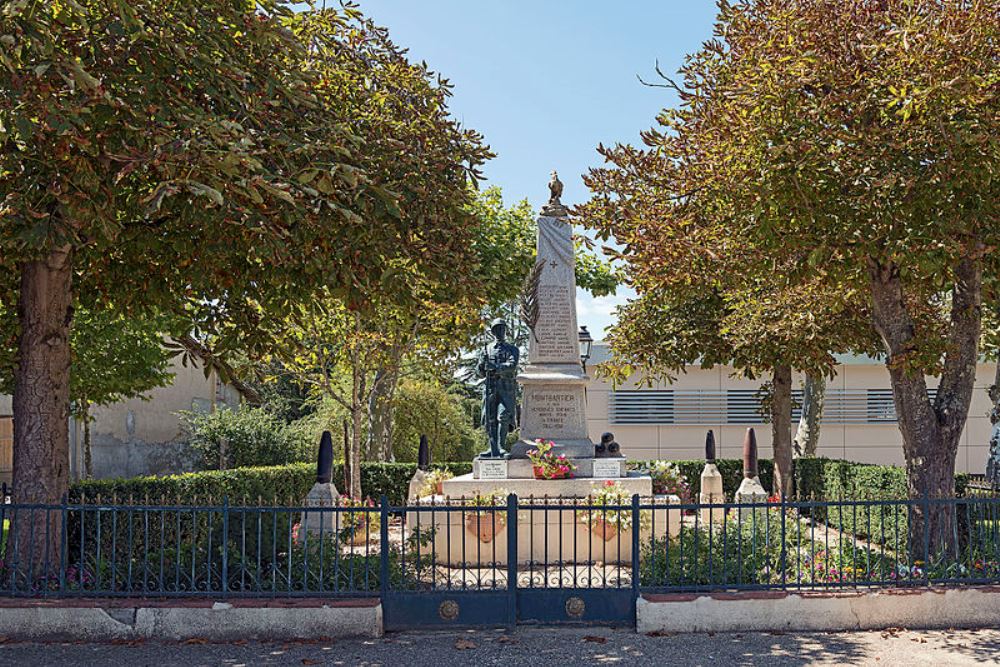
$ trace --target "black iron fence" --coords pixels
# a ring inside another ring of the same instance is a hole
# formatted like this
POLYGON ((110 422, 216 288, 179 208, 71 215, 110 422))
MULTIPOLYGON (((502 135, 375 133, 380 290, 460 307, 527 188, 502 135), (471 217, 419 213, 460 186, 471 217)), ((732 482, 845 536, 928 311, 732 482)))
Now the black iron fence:
POLYGON ((387 503, 325 507, 276 507, 222 503, 197 505, 115 504, 0 505, 0 596, 208 596, 212 597, 377 596, 447 592, 570 590, 630 592, 842 588, 983 584, 1000 583, 1000 497, 984 495, 954 499, 805 501, 707 505, 670 503, 661 498, 633 497, 630 504, 599 505, 583 498, 509 498, 484 503, 465 500, 397 506, 387 503))

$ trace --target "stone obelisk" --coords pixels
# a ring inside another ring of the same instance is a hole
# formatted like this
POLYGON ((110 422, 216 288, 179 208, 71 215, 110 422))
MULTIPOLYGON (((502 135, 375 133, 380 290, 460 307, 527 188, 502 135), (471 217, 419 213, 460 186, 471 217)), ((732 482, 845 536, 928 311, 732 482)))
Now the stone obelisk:
POLYGON ((517 378, 523 389, 521 424, 521 440, 511 451, 512 458, 524 457, 537 438, 555 442, 554 451, 572 458, 594 458, 594 445, 588 434, 586 420, 586 386, 588 379, 581 364, 576 309, 575 252, 567 208, 561 204, 562 185, 554 171, 550 185, 550 199, 537 220, 537 263, 541 265, 536 294, 538 309, 528 347, 528 363, 517 378))

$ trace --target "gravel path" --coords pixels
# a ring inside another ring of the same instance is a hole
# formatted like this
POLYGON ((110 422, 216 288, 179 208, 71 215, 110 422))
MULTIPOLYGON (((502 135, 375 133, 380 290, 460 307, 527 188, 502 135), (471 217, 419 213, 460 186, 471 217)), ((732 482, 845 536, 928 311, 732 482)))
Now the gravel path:
POLYGON ((483 631, 394 634, 381 639, 307 643, 263 644, 142 643, 133 645, 8 643, 0 646, 0 666, 113 665, 123 667, 294 665, 431 665, 441 667, 456 665, 624 665, 704 665, 715 667, 734 665, 929 665, 990 665, 1000 663, 1000 630, 918 632, 896 629, 879 632, 804 634, 746 633, 742 634, 647 636, 624 630, 528 628, 509 635, 499 631, 483 631))

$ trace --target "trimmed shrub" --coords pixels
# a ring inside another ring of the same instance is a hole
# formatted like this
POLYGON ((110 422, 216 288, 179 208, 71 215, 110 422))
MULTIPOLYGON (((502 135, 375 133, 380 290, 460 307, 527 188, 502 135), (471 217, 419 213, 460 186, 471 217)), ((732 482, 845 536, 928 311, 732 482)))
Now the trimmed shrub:
POLYGON ((209 414, 182 413, 190 448, 199 455, 201 467, 211 470, 219 468, 224 445, 225 468, 230 469, 251 466, 274 466, 307 461, 313 458, 315 449, 315 440, 301 429, 285 423, 282 419, 260 408, 242 406, 237 410, 219 410, 209 414))
MULTIPOLYGON (((160 477, 139 477, 124 479, 84 480, 73 484, 70 489, 70 502, 114 501, 135 503, 220 504, 227 497, 231 505, 246 503, 257 504, 299 505, 315 482, 315 465, 300 463, 283 466, 243 468, 221 471, 207 471, 160 477)), ((365 495, 377 501, 384 493, 393 505, 405 504, 409 482, 416 470, 416 463, 362 463, 362 488, 365 495)), ((472 472, 472 463, 445 463, 432 466, 460 475, 472 472)), ((343 468, 338 463, 334 469, 333 481, 340 489, 343 485, 343 468)))

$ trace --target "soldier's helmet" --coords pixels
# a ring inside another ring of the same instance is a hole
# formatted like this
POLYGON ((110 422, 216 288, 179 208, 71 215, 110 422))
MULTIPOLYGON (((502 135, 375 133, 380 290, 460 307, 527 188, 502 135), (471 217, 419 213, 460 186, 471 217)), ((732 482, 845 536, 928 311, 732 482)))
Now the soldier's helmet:
POLYGON ((491 322, 490 327, 490 331, 496 335, 498 328, 502 328, 506 333, 507 327, 507 322, 502 318, 496 318, 491 322))

